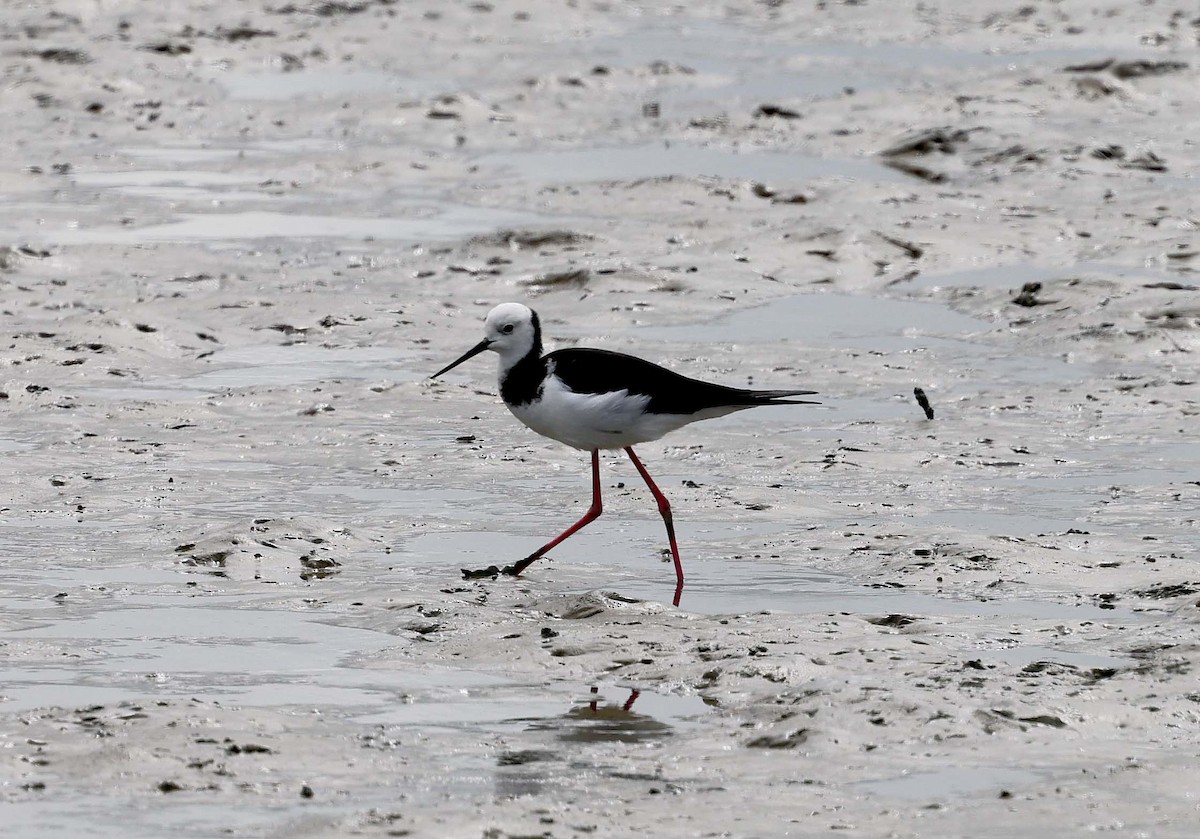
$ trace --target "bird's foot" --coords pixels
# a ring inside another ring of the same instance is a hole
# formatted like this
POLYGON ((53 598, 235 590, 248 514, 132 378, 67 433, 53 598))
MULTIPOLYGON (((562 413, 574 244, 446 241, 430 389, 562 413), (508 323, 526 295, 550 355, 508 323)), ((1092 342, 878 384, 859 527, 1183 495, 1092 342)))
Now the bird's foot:
POLYGON ((468 569, 462 569, 463 578, 467 580, 488 578, 495 579, 500 575, 519 576, 524 567, 518 563, 501 568, 495 565, 491 565, 486 568, 474 570, 468 569))
POLYGON ((497 565, 492 565, 486 568, 474 570, 468 569, 462 569, 463 578, 467 580, 488 578, 495 579, 502 571, 497 565))
POLYGON ((476 570, 462 569, 463 578, 467 580, 488 578, 493 579, 501 575, 512 576, 519 576, 538 556, 530 557, 502 568, 493 564, 485 568, 476 570))
POLYGON ((511 565, 504 568, 501 573, 513 576, 518 576, 531 564, 536 560, 541 557, 542 553, 536 553, 511 565))

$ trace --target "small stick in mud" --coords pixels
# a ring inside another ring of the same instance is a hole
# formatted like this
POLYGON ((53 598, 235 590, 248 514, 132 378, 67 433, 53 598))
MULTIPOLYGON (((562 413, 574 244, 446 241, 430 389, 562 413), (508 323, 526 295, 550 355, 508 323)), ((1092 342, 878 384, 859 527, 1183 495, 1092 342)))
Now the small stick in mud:
POLYGON ((914 395, 918 404, 923 410, 927 419, 934 420, 934 410, 929 401, 923 389, 919 387, 914 387, 914 395))

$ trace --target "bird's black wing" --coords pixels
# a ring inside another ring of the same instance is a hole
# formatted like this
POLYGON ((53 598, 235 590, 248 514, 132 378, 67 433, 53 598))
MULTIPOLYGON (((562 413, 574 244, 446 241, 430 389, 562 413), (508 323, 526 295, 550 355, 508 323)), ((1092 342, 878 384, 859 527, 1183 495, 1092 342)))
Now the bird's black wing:
POLYGON ((549 353, 544 360, 552 365, 553 372, 568 388, 577 393, 602 393, 626 390, 631 394, 650 396, 647 410, 655 413, 688 415, 708 408, 721 407, 803 403, 807 400, 787 400, 786 397, 815 394, 809 390, 780 390, 762 391, 734 388, 693 379, 634 356, 594 348, 569 348, 549 353))

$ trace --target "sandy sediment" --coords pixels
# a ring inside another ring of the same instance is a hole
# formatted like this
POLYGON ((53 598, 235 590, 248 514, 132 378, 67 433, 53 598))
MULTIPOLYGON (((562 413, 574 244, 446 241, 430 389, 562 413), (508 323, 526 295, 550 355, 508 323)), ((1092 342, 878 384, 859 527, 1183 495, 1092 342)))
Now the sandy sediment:
POLYGON ((1198 18, 1183 6, 1078 3, 690 4, 686 10, 620 4, 474 3, 95 4, 62 1, 6 10, 0 219, 2 535, 7 571, 0 583, 0 809, 20 836, 94 835, 827 836, 1194 835, 1197 692, 1200 283, 1196 222, 1198 18), (626 350, 713 381, 819 390, 821 407, 754 411, 690 428, 640 451, 674 504, 689 583, 676 610, 658 515, 627 462, 604 457, 605 516, 516 581, 462 581, 457 569, 520 557, 557 532, 587 504, 584 458, 522 430, 497 400, 492 368, 481 360, 431 384, 426 376, 476 342, 487 308, 509 298, 536 306, 553 342, 626 350), (927 392, 932 421, 912 397, 927 392))

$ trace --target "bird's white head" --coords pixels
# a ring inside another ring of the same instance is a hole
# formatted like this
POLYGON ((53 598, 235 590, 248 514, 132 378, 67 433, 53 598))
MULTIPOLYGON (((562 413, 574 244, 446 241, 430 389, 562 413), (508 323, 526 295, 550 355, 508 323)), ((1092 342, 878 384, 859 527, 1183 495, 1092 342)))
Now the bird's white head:
POLYGON ((488 349, 499 354, 502 366, 509 366, 523 358, 536 348, 540 355, 541 335, 540 324, 536 313, 528 307, 519 303, 503 303, 492 309, 485 321, 485 339, 489 342, 488 349))
POLYGON ((528 307, 519 303, 503 303, 491 310, 485 320, 484 339, 460 358, 431 376, 435 378, 488 349, 499 354, 501 372, 505 371, 532 353, 540 356, 542 347, 540 322, 536 313, 528 307))

